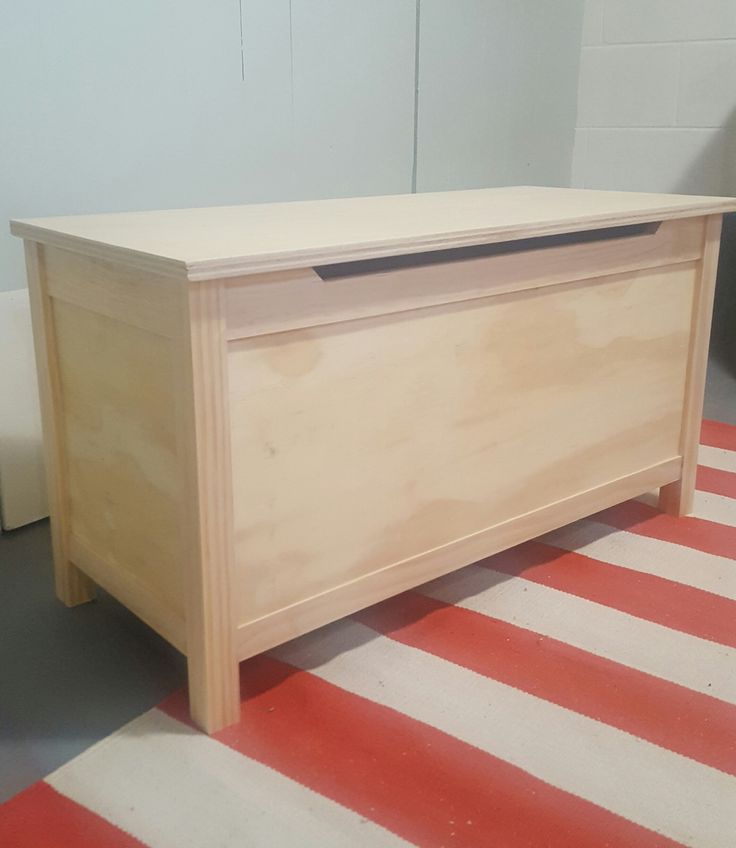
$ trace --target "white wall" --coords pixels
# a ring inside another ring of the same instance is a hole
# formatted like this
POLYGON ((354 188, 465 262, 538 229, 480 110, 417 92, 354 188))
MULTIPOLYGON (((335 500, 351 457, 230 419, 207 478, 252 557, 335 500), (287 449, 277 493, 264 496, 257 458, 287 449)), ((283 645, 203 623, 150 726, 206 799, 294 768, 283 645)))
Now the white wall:
MULTIPOLYGON (((3 4, 0 43, 0 291, 25 286, 22 244, 7 233, 7 218, 384 193, 532 182, 564 185, 569 181, 575 125, 575 85, 582 18, 582 0, 452 0, 44 0, 3 4)), ((38 465, 37 401, 24 292, 15 292, 4 316, 19 332, 5 337, 16 346, 0 355, 6 381, 0 389, 0 494, 7 526, 36 518, 42 493, 38 465)))
MULTIPOLYGON (((243 0, 244 80, 241 73, 239 0, 65 0, 5 4, 0 29, 0 151, 0 218, 235 203, 300 197, 408 191, 413 141, 415 11, 413 0, 291 0, 279 0, 243 0)), ((22 249, 3 223, 0 238, 0 289, 23 285, 22 249)))
POLYGON ((579 187, 712 194, 736 194, 736 0, 586 0, 580 71, 578 113, 572 184, 579 187))
MULTIPOLYGON (((736 195, 736 0, 586 0, 580 71, 578 113, 572 182, 576 187, 722 195, 736 195)), ((735 423, 733 398, 736 391, 736 214, 725 218, 717 283, 705 410, 706 416, 735 423)))
MULTIPOLYGON (((242 0, 244 80, 242 76, 239 0, 44 0, 3 4, 0 37, 0 291, 24 285, 21 244, 8 235, 6 221, 12 217, 237 203, 297 198, 406 192, 411 191, 414 151, 416 0, 242 0)), ((533 0, 421 0, 418 190, 536 181, 564 184, 569 178, 575 117, 575 89, 583 0, 560 0, 552 5, 533 0)))
POLYGON ((579 59, 582 4, 577 0, 555 0, 551 2, 521 2, 514 0, 421 0, 418 179, 419 191, 516 184, 569 185, 579 59))

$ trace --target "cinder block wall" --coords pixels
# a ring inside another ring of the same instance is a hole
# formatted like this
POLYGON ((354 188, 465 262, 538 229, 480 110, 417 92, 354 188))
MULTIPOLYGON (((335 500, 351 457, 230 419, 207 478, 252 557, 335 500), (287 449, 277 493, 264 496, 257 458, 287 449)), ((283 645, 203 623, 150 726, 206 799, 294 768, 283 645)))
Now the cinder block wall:
POLYGON ((577 127, 573 166, 573 184, 582 187, 716 194, 736 190, 736 0, 586 0, 580 71, 577 127))
MULTIPOLYGON (((573 159, 572 183, 575 187, 727 195, 736 195, 736 0, 586 0, 579 81, 577 126, 573 159)), ((712 341, 712 352, 736 374, 736 215, 726 220, 712 341)))

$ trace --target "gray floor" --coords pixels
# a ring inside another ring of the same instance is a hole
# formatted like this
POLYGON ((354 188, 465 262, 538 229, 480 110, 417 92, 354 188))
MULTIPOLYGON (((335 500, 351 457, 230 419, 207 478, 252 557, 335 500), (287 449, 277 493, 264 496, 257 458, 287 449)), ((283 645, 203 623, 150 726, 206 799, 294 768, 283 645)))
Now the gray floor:
POLYGON ((185 681, 184 658, 107 594, 101 594, 97 601, 69 610, 54 599, 48 521, 42 521, 0 536, 0 768, 0 803, 160 701, 185 681))
MULTIPOLYGON (((0 624, 0 802, 51 771, 92 744, 152 706, 185 682, 184 658, 104 592, 97 601, 68 611, 54 599, 48 524, 44 521, 0 536, 0 598, 3 606, 0 624)), ((736 375, 722 360, 710 361, 705 409, 706 417, 736 424, 736 375)))
POLYGON ((736 425, 736 367, 731 367, 725 360, 717 358, 711 358, 708 368, 707 385, 704 407, 704 417, 710 419, 736 425))

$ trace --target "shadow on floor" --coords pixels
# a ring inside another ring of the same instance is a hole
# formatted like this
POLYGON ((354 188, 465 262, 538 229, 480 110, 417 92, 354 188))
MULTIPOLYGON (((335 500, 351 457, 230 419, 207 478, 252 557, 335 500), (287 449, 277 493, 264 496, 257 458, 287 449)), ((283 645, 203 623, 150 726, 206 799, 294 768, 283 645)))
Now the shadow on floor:
POLYGON ((106 593, 100 592, 98 600, 73 609, 67 609, 54 598, 48 521, 43 521, 0 535, 0 596, 3 600, 3 613, 0 617, 0 803, 153 706, 185 682, 185 658, 106 593))

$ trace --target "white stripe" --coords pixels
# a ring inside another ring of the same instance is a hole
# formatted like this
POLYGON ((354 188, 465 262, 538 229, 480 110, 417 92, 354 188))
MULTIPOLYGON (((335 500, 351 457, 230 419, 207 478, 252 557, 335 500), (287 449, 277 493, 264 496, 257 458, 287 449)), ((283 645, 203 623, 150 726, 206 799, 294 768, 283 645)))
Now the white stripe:
POLYGON ((714 493, 700 491, 696 490, 695 494, 693 516, 724 525, 736 527, 736 499, 714 493))
POLYGON ((699 445, 698 460, 699 464, 726 471, 732 472, 736 472, 736 451, 732 451, 720 448, 704 445, 699 445))
POLYGON ((47 777, 46 781, 62 794, 102 816, 152 848, 238 848, 312 846, 316 848, 344 848, 349 845, 394 848, 408 843, 355 813, 156 710, 151 710, 47 777))
MULTIPOLYGON (((696 490, 694 496, 692 516, 698 518, 728 526, 736 527, 736 500, 727 496, 696 490)), ((650 492, 636 499, 651 506, 656 506, 658 499, 657 493, 650 492)))
POLYGON ((644 620, 620 611, 549 587, 506 575, 481 566, 472 566, 423 586, 419 591, 442 602, 454 604, 561 641, 600 656, 725 701, 736 703, 736 650, 644 620))
POLYGON ((736 600, 736 560, 701 551, 673 543, 614 528, 587 518, 540 537, 543 542, 611 564, 657 576, 736 600))
POLYGON ((277 656, 343 688, 417 719, 521 768, 547 782, 678 841, 699 848, 733 848, 733 835, 736 831, 736 779, 606 725, 467 670, 432 655, 381 636, 361 624, 341 621, 276 650, 277 656))

